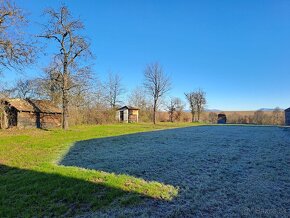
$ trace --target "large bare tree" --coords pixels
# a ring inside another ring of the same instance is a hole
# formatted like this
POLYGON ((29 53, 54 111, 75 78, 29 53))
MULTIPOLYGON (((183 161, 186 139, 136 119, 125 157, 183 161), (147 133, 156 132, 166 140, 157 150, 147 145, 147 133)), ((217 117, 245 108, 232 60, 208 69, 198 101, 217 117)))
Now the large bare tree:
POLYGON ((152 98, 153 102, 153 123, 156 124, 156 113, 159 105, 158 105, 161 98, 170 90, 171 86, 171 82, 169 77, 164 72, 162 68, 158 62, 152 64, 148 64, 144 72, 144 86, 146 90, 152 98))
POLYGON ((84 29, 83 23, 78 19, 73 18, 69 10, 66 6, 62 6, 57 10, 51 9, 47 9, 45 12, 49 19, 46 24, 45 23, 43 33, 39 36, 55 42, 57 52, 54 57, 55 70, 58 77, 57 80, 61 83, 62 97, 62 113, 63 111, 62 128, 64 129, 68 129, 68 114, 69 92, 74 86, 72 76, 75 75, 74 78, 80 79, 85 76, 87 76, 88 66, 81 67, 81 63, 82 64, 81 60, 92 56, 90 49, 90 44, 86 38, 79 33, 84 29))

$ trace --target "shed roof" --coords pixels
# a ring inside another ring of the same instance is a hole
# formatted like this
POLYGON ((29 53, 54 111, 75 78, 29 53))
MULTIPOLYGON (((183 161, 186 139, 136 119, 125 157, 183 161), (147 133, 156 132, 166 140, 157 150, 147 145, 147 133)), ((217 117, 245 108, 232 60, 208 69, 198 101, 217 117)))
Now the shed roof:
POLYGON ((285 109, 285 112, 290 112, 290 108, 286 108, 288 109, 285 109))
POLYGON ((15 108, 19 111, 35 112, 50 113, 62 113, 60 109, 50 101, 48 100, 40 100, 26 99, 22 99, 16 98, 14 99, 5 99, 3 100, 9 104, 9 105, 14 107, 15 108))
POLYGON ((140 109, 135 107, 129 106, 124 106, 120 108, 117 110, 121 110, 126 108, 130 110, 138 110, 140 109))

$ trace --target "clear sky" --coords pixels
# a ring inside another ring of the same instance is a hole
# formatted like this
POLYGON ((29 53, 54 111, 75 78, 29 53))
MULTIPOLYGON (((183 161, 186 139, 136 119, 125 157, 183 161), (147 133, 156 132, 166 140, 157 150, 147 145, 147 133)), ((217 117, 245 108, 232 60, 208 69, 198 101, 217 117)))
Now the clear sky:
MULTIPOLYGON (((109 71, 116 72, 120 74, 128 91, 138 85, 142 85, 143 73, 146 64, 156 61, 160 62, 166 73, 171 76, 173 87, 169 95, 184 98, 183 93, 198 88, 202 88, 207 92, 208 102, 208 108, 212 108, 224 110, 255 110, 261 108, 272 108, 278 106, 283 108, 290 107, 290 0, 201 0, 197 1, 191 0, 174 1, 170 0, 130 0, 116 1, 104 0, 70 0, 65 2, 71 10, 74 16, 79 16, 83 21, 86 27, 85 35, 91 39, 93 52, 96 58, 94 62, 94 71, 100 79, 104 79, 109 71)), ((47 7, 58 7, 61 2, 49 0, 16 0, 17 5, 29 13, 29 17, 31 21, 30 29, 31 33, 39 33, 40 27, 37 23, 43 22, 42 10, 47 7)), ((41 56, 35 66, 26 69, 26 77, 32 77, 39 73, 48 63, 48 57, 41 56)), ((4 79, 10 81, 20 76, 8 71, 4 79)))

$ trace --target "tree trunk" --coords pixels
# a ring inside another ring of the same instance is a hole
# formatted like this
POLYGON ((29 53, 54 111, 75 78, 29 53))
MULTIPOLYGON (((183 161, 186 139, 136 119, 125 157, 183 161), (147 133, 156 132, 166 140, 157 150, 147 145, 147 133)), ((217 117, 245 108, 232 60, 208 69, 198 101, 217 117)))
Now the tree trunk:
POLYGON ((64 62, 63 75, 63 82, 62 93, 63 91, 62 100, 62 113, 63 111, 62 116, 62 128, 65 130, 69 129, 68 128, 68 95, 67 91, 68 83, 68 78, 67 65, 67 61, 64 62))
POLYGON ((154 100, 153 109, 153 124, 156 124, 156 114, 157 102, 158 101, 154 100))
POLYGON ((195 112, 193 111, 191 112, 192 116, 192 122, 195 122, 195 112))
POLYGON ((173 113, 171 111, 170 116, 170 122, 173 122, 173 113))
POLYGON ((63 90, 63 97, 62 101, 63 99, 62 104, 63 104, 62 107, 63 111, 61 112, 63 112, 62 117, 62 128, 66 130, 68 129, 68 100, 67 91, 65 90, 63 90))

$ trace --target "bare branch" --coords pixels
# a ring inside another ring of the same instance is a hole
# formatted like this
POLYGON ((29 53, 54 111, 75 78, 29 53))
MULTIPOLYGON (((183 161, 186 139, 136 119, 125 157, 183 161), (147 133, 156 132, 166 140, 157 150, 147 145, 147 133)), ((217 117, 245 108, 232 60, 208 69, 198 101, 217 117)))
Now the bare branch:
POLYGON ((27 38, 25 33, 23 32, 23 28, 29 23, 25 18, 23 11, 7 0, 2 0, 0 3, 0 66, 7 68, 12 68, 18 70, 22 69, 25 66, 34 62, 35 58, 35 48, 34 44, 31 40, 27 38))

